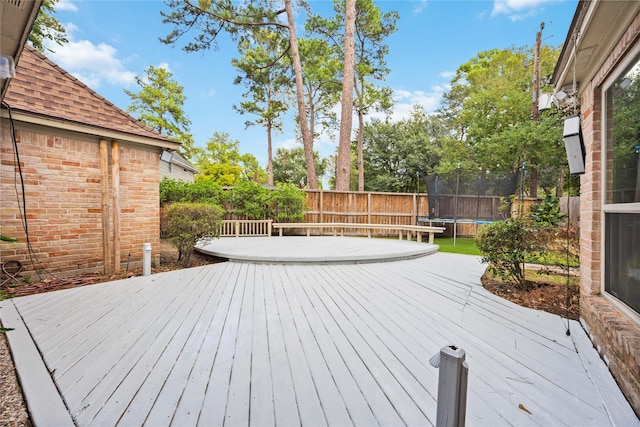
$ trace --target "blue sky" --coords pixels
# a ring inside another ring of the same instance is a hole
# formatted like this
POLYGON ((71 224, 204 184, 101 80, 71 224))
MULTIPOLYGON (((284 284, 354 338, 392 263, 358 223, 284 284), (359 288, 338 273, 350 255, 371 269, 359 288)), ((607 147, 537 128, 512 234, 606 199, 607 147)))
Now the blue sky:
MULTIPOLYGON (((62 47, 52 46, 54 52, 47 56, 114 104, 124 109, 131 103, 124 90, 139 91, 134 79, 151 65, 169 68, 177 82, 183 86, 187 100, 183 109, 192 122, 191 129, 197 145, 203 146, 214 132, 225 132, 240 142, 241 152, 253 153, 262 165, 266 165, 266 132, 260 127, 245 128, 245 121, 250 117, 238 115, 231 106, 240 102, 245 88, 232 84, 237 72, 231 65, 231 59, 237 56, 237 49, 225 34, 219 39, 219 49, 188 54, 179 46, 165 46, 157 40, 172 29, 161 22, 160 10, 167 10, 162 1, 155 0, 117 1, 77 0, 61 0, 57 5, 57 19, 65 25, 70 43, 62 47)), ((387 59, 391 72, 384 84, 393 89, 396 102, 392 116, 395 120, 407 117, 412 105, 421 104, 428 112, 435 111, 457 68, 482 51, 495 48, 533 46, 540 23, 544 21, 543 43, 557 46, 564 42, 578 0, 425 0, 411 1, 387 0, 375 2, 383 11, 396 10, 400 16, 395 33, 388 38, 389 52, 387 59)), ((275 135, 274 147, 295 147, 294 121, 287 119, 282 134, 275 135)), ((336 143, 326 135, 317 140, 315 147, 323 157, 335 153, 336 143)), ((332 14, 332 2, 310 0, 310 6, 315 13, 332 14)))

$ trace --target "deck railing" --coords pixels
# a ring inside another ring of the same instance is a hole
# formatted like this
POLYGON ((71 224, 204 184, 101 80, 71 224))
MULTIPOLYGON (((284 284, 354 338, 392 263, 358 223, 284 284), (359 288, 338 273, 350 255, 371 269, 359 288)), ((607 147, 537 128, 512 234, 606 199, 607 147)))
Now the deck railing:
POLYGON ((259 236, 271 236, 273 220, 269 219, 270 220, 223 220, 222 223, 220 237, 236 237, 259 236))

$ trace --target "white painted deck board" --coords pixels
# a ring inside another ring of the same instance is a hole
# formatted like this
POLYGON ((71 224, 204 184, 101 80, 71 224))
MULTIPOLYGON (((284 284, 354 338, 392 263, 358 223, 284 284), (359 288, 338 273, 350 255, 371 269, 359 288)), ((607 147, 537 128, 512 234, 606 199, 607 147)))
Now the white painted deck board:
POLYGON ((562 318, 518 307, 483 290, 478 281, 484 267, 473 257, 438 254, 413 260, 357 265, 261 265, 231 262, 112 283, 16 299, 12 302, 32 335, 77 425, 207 426, 212 425, 429 425, 435 422, 438 371, 427 362, 443 346, 454 343, 465 349, 470 368, 467 425, 639 425, 594 349, 575 339, 586 337, 576 322, 572 322, 572 337, 565 336, 562 318), (522 403, 532 414, 517 408, 522 403))

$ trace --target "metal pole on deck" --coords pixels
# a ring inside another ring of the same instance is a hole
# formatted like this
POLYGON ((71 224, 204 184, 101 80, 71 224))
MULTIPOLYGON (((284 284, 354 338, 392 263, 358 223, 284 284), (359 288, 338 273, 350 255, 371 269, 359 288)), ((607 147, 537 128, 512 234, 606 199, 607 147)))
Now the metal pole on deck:
POLYGON ((419 222, 419 218, 420 214, 419 210, 420 202, 420 190, 419 192, 420 185, 419 176, 419 172, 416 172, 417 185, 417 189, 416 194, 417 192, 416 207, 416 225, 420 225, 419 222))
POLYGON ((151 243, 143 243, 143 276, 149 276, 151 273, 151 252, 152 250, 151 243))
POLYGON ((468 365, 465 360, 465 351, 452 345, 442 348, 439 353, 432 357, 429 362, 433 366, 439 369, 437 402, 436 427, 464 427, 466 418, 466 407, 468 372, 468 365))
POLYGON ((456 246, 457 228, 457 223, 458 201, 459 186, 460 170, 460 161, 458 164, 457 170, 456 191, 455 199, 454 214, 454 229, 453 244, 454 248, 456 246))

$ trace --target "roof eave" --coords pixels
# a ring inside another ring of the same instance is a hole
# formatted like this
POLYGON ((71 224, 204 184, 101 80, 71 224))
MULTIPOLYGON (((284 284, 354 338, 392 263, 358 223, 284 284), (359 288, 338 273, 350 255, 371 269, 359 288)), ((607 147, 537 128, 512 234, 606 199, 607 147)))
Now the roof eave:
MULTIPOLYGON (((44 126, 64 131, 80 133, 94 136, 100 138, 134 143, 171 150, 178 150, 181 144, 177 142, 167 139, 153 138, 120 131, 81 124, 27 113, 20 111, 12 110, 12 117, 14 121, 22 122, 34 125, 44 126)), ((2 109, 0 113, 3 118, 8 119, 9 117, 7 110, 2 109)))
POLYGON ((593 78, 604 62, 609 57, 615 46, 628 29, 631 22, 640 12, 640 2, 631 0, 616 2, 601 0, 594 0, 590 1, 580 1, 552 77, 552 84, 557 92, 574 83, 579 87, 577 94, 581 95, 593 78))
MULTIPOLYGON (((19 2, 20 7, 14 3, 4 1, 0 2, 0 54, 4 55, 11 56, 16 64, 18 61, 32 28, 41 6, 43 0, 32 0, 28 1, 19 2)), ((5 94, 9 85, 9 79, 0 79, 0 101, 4 99, 5 94)))

